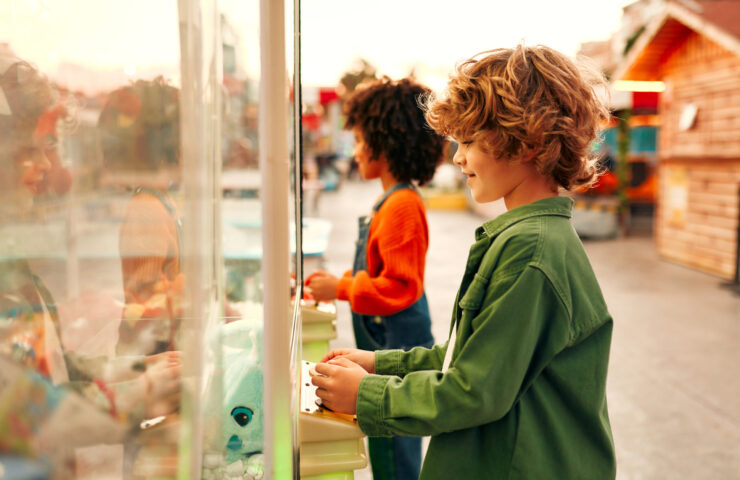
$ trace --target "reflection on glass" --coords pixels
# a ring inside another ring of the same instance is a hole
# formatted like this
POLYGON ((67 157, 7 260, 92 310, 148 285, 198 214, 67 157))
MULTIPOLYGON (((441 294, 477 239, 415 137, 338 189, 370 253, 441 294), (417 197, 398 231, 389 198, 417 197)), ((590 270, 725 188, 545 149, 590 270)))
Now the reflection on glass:
POLYGON ((56 478, 74 478, 78 457, 85 464, 84 448, 101 442, 122 441, 130 428, 149 418, 170 414, 178 408, 180 384, 179 375, 180 354, 175 352, 152 356, 116 357, 105 355, 105 347, 93 348, 92 343, 112 345, 116 340, 111 334, 121 311, 102 286, 85 294, 90 301, 81 301, 65 291, 58 272, 68 261, 89 253, 84 251, 66 257, 55 234, 59 226, 87 229, 86 218, 70 224, 69 188, 73 180, 68 169, 62 166, 57 148, 60 132, 57 128, 69 109, 58 103, 63 97, 49 80, 28 63, 8 52, 0 56, 0 165, 10 174, 2 176, 2 215, 3 243, 0 259, 0 373, 0 401, 3 411, 0 433, 0 450, 42 460, 38 468, 51 469, 56 478))
MULTIPOLYGON (((268 468, 264 464, 263 282, 262 205, 262 188, 258 154, 259 38, 257 1, 133 0, 111 4, 84 0, 0 3, 0 207, 0 462, 7 467, 10 457, 49 478, 174 478, 184 476, 259 478, 268 468), (222 39, 220 55, 212 51, 213 38, 222 39), (55 41, 40 41, 40 30, 55 41)), ((300 275, 300 255, 289 272, 300 275)), ((300 218, 299 199, 291 215, 300 218)), ((286 287, 286 313, 291 300, 286 287)), ((280 438, 287 450, 292 441, 280 438)))
MULTIPOLYGON (((174 79, 160 76, 174 65, 141 68, 138 79, 131 64, 112 66, 93 61, 95 49, 81 49, 75 40, 91 45, 96 41, 91 30, 69 28, 68 18, 98 12, 104 24, 104 16, 90 2, 50 3, 44 12, 18 9, 0 19, 0 134, 0 209, 0 461, 10 479, 22 468, 39 471, 42 478, 131 478, 144 475, 176 476, 182 360, 177 331, 182 312, 182 278, 179 265, 179 217, 176 205, 182 189, 168 190, 179 179, 179 98, 174 79), (60 40, 52 54, 38 51, 40 30, 58 32, 60 40), (14 49, 36 53, 25 58, 14 49), (35 62, 49 67, 42 72, 35 62), (91 58, 79 57, 86 50, 91 58)), ((176 25, 176 2, 157 8, 176 25)), ((125 46, 123 35, 114 40, 125 46)))
POLYGON ((119 232, 119 247, 123 288, 125 303, 117 347, 117 353, 150 355, 174 349, 179 318, 182 314, 183 275, 180 271, 180 248, 182 233, 180 213, 174 200, 181 176, 179 165, 179 98, 177 89, 167 84, 163 78, 159 77, 151 81, 141 80, 111 92, 100 114, 98 122, 103 162, 102 178, 104 186, 122 189, 122 196, 128 195, 119 232))
MULTIPOLYGON (((31 65, 13 55, 5 54, 0 57, 0 155, 0 164, 6 173, 0 177, 0 202, 4 224, 23 219, 32 209, 35 196, 43 193, 47 173, 52 169, 48 155, 56 139, 51 132, 40 132, 40 121, 45 111, 53 105, 51 85, 31 65)), ((33 273, 27 259, 23 257, 22 236, 3 233, 2 260, 0 267, 0 316, 2 323, 0 351, 7 357, 50 378, 57 384, 70 380, 61 349, 59 318, 49 291, 41 279, 33 273)))
MULTIPOLYGON (((264 459, 263 358, 262 255, 261 181, 258 160, 258 74, 250 63, 259 58, 259 39, 252 19, 259 18, 256 2, 227 1, 221 2, 220 16, 222 59, 222 84, 219 88, 222 93, 221 136, 222 175, 219 187, 223 196, 221 200, 223 253, 223 272, 225 284, 225 324, 222 329, 223 395, 214 400, 221 408, 222 430, 216 445, 223 454, 223 468, 241 473, 247 478, 259 478, 265 470, 264 459)), ((206 468, 203 475, 218 475, 218 468, 206 468)))

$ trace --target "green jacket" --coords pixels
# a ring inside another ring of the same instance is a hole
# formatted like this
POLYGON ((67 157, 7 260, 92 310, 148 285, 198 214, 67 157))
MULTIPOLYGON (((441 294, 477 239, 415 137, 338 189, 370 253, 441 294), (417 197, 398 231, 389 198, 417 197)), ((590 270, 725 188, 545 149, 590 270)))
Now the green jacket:
POLYGON ((516 208, 479 227, 468 258, 452 321, 458 324, 451 364, 446 373, 441 371, 447 344, 427 349, 418 347, 408 352, 397 350, 376 352, 376 375, 365 375, 358 391, 357 416, 362 431, 369 436, 432 435, 420 479, 512 479, 598 480, 615 478, 615 457, 605 392, 612 322, 588 258, 569 220, 573 202, 569 198, 553 197, 516 208))

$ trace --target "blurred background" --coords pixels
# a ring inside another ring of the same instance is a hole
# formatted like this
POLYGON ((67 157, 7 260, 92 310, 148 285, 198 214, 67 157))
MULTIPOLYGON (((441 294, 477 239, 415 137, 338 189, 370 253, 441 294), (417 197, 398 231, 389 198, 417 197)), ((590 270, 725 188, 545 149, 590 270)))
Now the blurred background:
MULTIPOLYGON (((331 228, 323 266, 337 275, 351 266, 356 232, 355 217, 365 214, 382 190, 377 182, 363 183, 353 166, 351 132, 343 131, 342 105, 345 98, 362 81, 384 75, 397 78, 409 75, 439 92, 457 63, 483 50, 524 44, 546 44, 600 69, 609 81, 609 91, 600 92, 613 113, 596 148, 602 152, 605 172, 594 188, 575 192, 574 226, 583 240, 615 320, 609 379, 609 405, 618 459, 618 479, 740 478, 740 389, 739 375, 740 303, 738 276, 738 234, 740 210, 740 1, 648 0, 459 2, 423 1, 388 2, 304 1, 302 9, 304 214, 330 220, 331 228)), ((457 168, 451 164, 451 155, 424 192, 431 232, 425 280, 436 342, 446 340, 455 294, 475 227, 506 210, 501 202, 479 205, 472 202, 457 168)), ((348 306, 338 303, 338 336, 332 347, 354 346, 348 306)))

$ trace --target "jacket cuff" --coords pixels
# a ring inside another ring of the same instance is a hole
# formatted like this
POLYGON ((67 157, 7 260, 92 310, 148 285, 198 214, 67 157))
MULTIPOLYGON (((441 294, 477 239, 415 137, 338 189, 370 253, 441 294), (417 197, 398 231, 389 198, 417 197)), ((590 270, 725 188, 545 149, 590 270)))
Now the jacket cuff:
POLYGON ((383 422, 383 403, 382 399, 387 383, 391 377, 378 375, 365 375, 361 381, 358 391, 356 407, 356 414, 359 427, 365 435, 373 437, 387 437, 393 435, 383 422))
POLYGON ((403 352, 403 350, 384 350, 375 352, 375 363, 374 365, 376 374, 385 375, 390 375, 402 377, 408 372, 402 371, 400 359, 403 352))
POLYGON ((342 300, 349 301, 349 294, 353 280, 353 276, 344 276, 339 278, 337 286, 337 299, 342 300))

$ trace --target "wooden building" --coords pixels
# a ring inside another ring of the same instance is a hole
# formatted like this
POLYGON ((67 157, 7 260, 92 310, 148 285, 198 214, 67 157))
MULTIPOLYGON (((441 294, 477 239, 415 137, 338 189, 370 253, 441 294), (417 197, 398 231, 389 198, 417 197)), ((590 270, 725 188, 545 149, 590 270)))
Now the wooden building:
POLYGON ((666 0, 660 13, 647 24, 613 75, 613 80, 662 81, 666 88, 660 97, 659 110, 661 122, 658 144, 659 189, 654 229, 657 250, 662 257, 729 279, 737 279, 740 205, 740 1, 720 0, 666 0))

